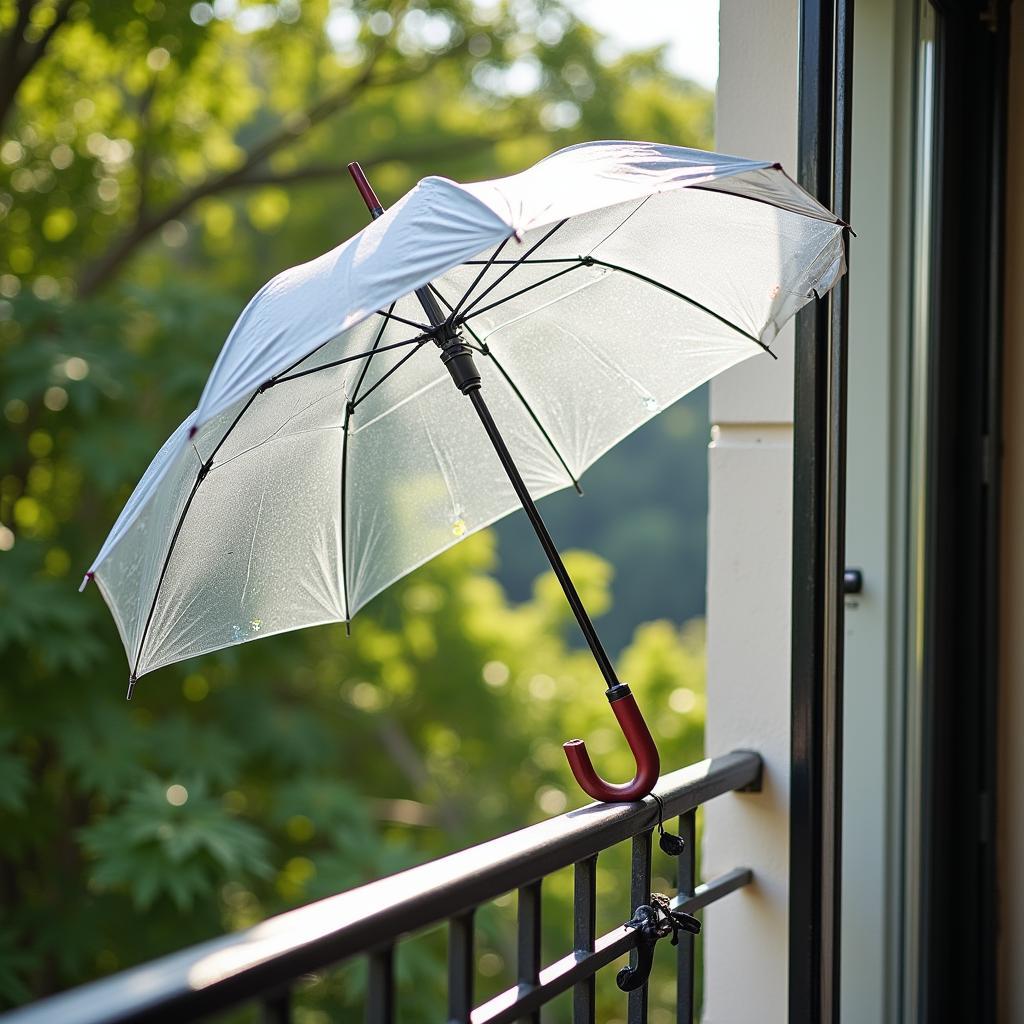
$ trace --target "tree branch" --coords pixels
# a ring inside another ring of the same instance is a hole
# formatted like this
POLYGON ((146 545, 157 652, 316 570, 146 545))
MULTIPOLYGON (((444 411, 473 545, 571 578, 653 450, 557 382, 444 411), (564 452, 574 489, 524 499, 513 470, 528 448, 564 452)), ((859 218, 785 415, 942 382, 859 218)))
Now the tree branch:
POLYGON ((383 746, 395 765, 418 794, 437 797, 436 810, 439 821, 450 836, 463 834, 465 823, 459 807, 445 796, 443 787, 439 786, 431 775, 417 748, 398 721, 386 715, 381 715, 376 718, 377 732, 383 746))
POLYGON ((4 58, 0 65, 0 133, 14 107, 18 92, 23 81, 43 57, 57 32, 66 22, 74 0, 60 0, 56 7, 53 20, 34 44, 26 44, 24 34, 30 23, 32 10, 36 7, 34 0, 21 0, 15 25, 3 42, 4 58))
POLYGON ((19 0, 17 17, 14 25, 9 32, 3 37, 1 43, 3 54, 2 70, 0 74, 5 84, 13 69, 16 65, 23 40, 25 30, 30 22, 31 12, 35 4, 35 0, 19 0))
POLYGON ((155 74, 140 98, 139 105, 139 134, 136 149, 136 171, 138 178, 138 197, 136 207, 136 225, 144 220, 148 206, 148 188, 151 163, 151 124, 152 106, 158 86, 158 75, 155 74))
MULTIPOLYGON (((369 168, 395 162, 417 161, 431 156, 441 151, 448 157, 471 154, 514 138, 521 138, 526 134, 523 129, 512 129, 507 132, 490 136, 469 137, 462 139, 446 140, 443 146, 436 142, 417 146, 399 147, 360 159, 361 167, 369 168)), ((282 186, 320 180, 338 180, 341 176, 341 165, 337 163, 314 163, 279 172, 269 171, 252 173, 236 183, 236 187, 252 187, 274 185, 282 186)))
POLYGON ((349 107, 369 88, 402 84, 420 78, 457 51, 458 47, 449 50, 416 69, 409 69, 387 75, 376 75, 375 68, 380 52, 379 46, 369 57, 356 77, 343 88, 317 102, 303 114, 287 120, 281 128, 251 149, 239 165, 232 170, 213 175, 187 190, 160 210, 147 213, 142 211, 134 224, 114 240, 102 254, 82 271, 77 281, 77 292, 80 297, 89 297, 109 281, 140 245, 167 223, 180 217, 199 201, 233 188, 267 183, 268 179, 250 181, 256 168, 263 164, 268 158, 295 141, 308 128, 349 107))

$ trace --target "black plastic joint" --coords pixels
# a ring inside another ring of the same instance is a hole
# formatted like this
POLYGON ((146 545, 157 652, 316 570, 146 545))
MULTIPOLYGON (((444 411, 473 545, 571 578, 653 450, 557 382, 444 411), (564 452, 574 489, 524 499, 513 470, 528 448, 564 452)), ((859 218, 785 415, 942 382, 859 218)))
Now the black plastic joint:
POLYGON ((607 689, 605 694, 609 702, 612 703, 618 700, 622 699, 631 695, 630 686, 620 683, 607 689))
POLYGON ((442 349, 441 359, 447 368, 455 384, 463 394, 467 394, 471 391, 479 389, 481 385, 481 376, 475 364, 472 351, 469 347, 461 343, 454 343, 442 349))

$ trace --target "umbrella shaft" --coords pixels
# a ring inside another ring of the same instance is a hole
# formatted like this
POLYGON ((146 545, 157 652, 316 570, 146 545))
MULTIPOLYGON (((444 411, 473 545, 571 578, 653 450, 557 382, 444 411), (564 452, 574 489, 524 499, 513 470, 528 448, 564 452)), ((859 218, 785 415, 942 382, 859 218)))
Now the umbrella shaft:
POLYGON ((417 289, 415 293, 431 324, 435 327, 439 326, 445 322, 445 316, 435 298, 427 286, 417 289))
POLYGON ((476 388, 467 393, 517 495, 526 512, 592 653, 609 688, 618 686, 619 682, 612 664, 541 516, 495 423, 480 389, 476 388))
MULTIPOLYGON (((479 375, 474 371, 471 379, 465 379, 458 366, 454 363, 448 368, 461 392, 469 397, 542 546, 604 679, 609 691, 620 686, 616 673, 584 605, 537 508, 492 416, 480 389, 479 375)), ((425 286, 416 290, 415 294, 431 324, 435 329, 444 325, 445 317, 429 287, 425 286)), ((472 352, 466 348, 465 352, 472 370, 472 352)), ((374 218, 380 215, 371 209, 374 218)), ((451 340, 459 340, 456 335, 451 340)))

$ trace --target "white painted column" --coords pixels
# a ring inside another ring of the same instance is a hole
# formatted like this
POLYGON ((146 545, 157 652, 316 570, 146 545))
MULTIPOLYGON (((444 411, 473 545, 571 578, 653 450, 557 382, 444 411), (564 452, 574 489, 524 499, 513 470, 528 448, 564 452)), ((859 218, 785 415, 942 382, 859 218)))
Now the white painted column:
MULTIPOLYGON (((707 878, 740 864, 754 869, 755 884, 706 910, 704 1022, 730 1024, 751 1020, 769 1024, 786 1021, 788 964, 788 843, 792 436, 792 325, 774 345, 781 359, 754 358, 716 379, 711 386, 712 441, 709 454, 708 623, 708 706, 705 745, 709 755, 744 747, 759 751, 766 763, 762 794, 735 794, 712 802, 705 810, 703 875, 707 878)), ((778 161, 795 174, 797 134, 797 0, 721 0, 716 149, 737 155, 778 161)))

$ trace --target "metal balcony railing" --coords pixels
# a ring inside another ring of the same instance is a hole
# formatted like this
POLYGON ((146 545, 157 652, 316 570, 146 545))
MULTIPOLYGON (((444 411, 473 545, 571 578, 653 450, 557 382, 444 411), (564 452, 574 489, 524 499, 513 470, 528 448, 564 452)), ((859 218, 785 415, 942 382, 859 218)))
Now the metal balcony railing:
MULTIPOLYGON (((276 917, 247 930, 215 939, 6 1014, 1 1024, 102 1024, 186 1022, 257 1001, 267 1024, 285 1024, 291 1020, 291 986, 303 976, 360 956, 368 959, 366 1018, 369 1024, 388 1024, 402 1018, 395 999, 394 950, 403 937, 448 921, 448 1020, 460 1024, 497 1024, 525 1020, 539 1023, 541 1007, 572 987, 575 1024, 595 1021, 595 975, 600 969, 643 943, 641 932, 632 922, 596 937, 596 870, 598 854, 622 841, 632 839, 631 908, 650 901, 652 836, 659 811, 655 799, 629 804, 594 804, 276 917), (481 1005, 473 1006, 475 908, 513 891, 518 891, 518 984, 481 1005), (574 950, 550 965, 541 966, 541 891, 544 877, 574 865, 574 950)), ((674 910, 692 913, 751 882, 752 873, 740 868, 694 887, 695 808, 729 791, 759 789, 762 759, 754 752, 734 752, 665 775, 656 788, 667 818, 677 816, 685 847, 678 859, 678 893, 671 903, 674 910)), ((694 950, 692 934, 680 934, 677 959, 678 1021, 690 1024, 693 1016, 694 950)), ((647 1021, 647 984, 629 993, 628 1019, 631 1024, 647 1021)))

